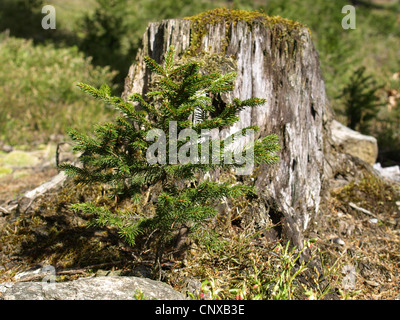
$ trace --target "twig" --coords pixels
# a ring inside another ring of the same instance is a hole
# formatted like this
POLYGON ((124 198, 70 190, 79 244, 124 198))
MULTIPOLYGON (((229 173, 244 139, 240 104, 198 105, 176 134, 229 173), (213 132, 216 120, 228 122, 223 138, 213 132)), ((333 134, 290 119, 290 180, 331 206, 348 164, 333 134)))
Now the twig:
POLYGON ((357 210, 373 217, 383 222, 388 223, 392 225, 396 225, 396 223, 389 220, 387 220, 380 218, 372 213, 370 211, 363 208, 359 207, 353 203, 351 202, 350 201, 349 206, 357 210))
POLYGON ((187 266, 180 268, 172 269, 173 272, 175 272, 187 269, 198 267, 201 265, 199 264, 194 264, 196 265, 187 266))
POLYGON ((10 214, 9 210, 1 206, 0 207, 0 212, 3 212, 5 214, 10 214))
POLYGON ((0 212, 3 212, 3 214, 8 215, 15 209, 18 207, 18 204, 14 204, 12 205, 11 205, 7 207, 0 206, 0 212))
POLYGON ((363 208, 359 207, 353 203, 351 201, 349 204, 350 208, 351 206, 352 208, 364 213, 373 217, 381 220, 379 217, 370 212, 370 211, 363 208))

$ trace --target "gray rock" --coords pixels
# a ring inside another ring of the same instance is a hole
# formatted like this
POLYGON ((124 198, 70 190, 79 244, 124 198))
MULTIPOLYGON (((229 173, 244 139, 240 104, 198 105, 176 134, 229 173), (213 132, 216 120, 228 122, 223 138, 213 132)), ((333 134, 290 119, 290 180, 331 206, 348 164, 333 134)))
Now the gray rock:
POLYGON ((378 223, 378 219, 374 218, 372 218, 368 220, 370 223, 374 224, 378 223))
POLYGON ((14 149, 12 146, 8 145, 4 145, 2 148, 2 151, 8 153, 12 152, 14 149))
POLYGON ((374 164, 373 168, 378 171, 379 174, 384 178, 394 181, 400 182, 400 167, 398 166, 394 166, 382 168, 381 164, 379 163, 375 163, 377 164, 374 164))
POLYGON ((200 294, 201 288, 201 283, 199 280, 186 277, 186 278, 183 279, 183 291, 186 295, 190 297, 192 296, 196 299, 198 299, 200 294))
POLYGON ((346 244, 345 243, 342 239, 337 237, 338 238, 335 238, 331 241, 334 243, 342 246, 346 244))
POLYGON ((6 283, 0 284, 0 299, 5 300, 135 300, 134 295, 140 290, 146 299, 169 300, 182 300, 186 299, 184 295, 175 290, 167 284, 149 279, 134 277, 124 277, 109 276, 105 277, 94 277, 82 278, 69 282, 52 283, 42 282, 28 282, 6 283))
POLYGON ((332 138, 335 143, 341 148, 343 152, 349 154, 358 158, 372 165, 374 164, 377 158, 378 154, 378 146, 376 138, 370 136, 364 135, 345 126, 339 122, 334 119, 331 123, 331 128, 332 138))

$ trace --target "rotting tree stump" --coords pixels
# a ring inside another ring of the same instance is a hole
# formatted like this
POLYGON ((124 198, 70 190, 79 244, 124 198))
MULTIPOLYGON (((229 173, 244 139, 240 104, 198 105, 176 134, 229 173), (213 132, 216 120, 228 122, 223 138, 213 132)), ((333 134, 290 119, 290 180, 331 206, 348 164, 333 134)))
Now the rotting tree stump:
POLYGON ((223 101, 229 102, 235 97, 244 100, 252 97, 267 98, 267 103, 254 109, 243 110, 240 114, 240 121, 231 132, 250 125, 257 125, 260 129, 255 138, 277 133, 280 138, 281 150, 280 154, 281 162, 272 166, 262 166, 254 176, 254 182, 262 202, 261 212, 274 222, 283 221, 282 232, 298 246, 302 246, 303 234, 318 212, 325 180, 335 173, 334 156, 330 155, 330 165, 323 153, 332 153, 331 145, 324 146, 324 137, 329 136, 327 125, 334 117, 328 103, 320 68, 318 54, 312 42, 309 30, 298 23, 278 17, 272 18, 259 13, 236 10, 216 9, 193 18, 168 20, 150 23, 143 37, 143 47, 137 52, 136 63, 131 66, 125 81, 124 99, 133 93, 145 94, 152 85, 153 76, 146 67, 143 57, 149 56, 159 63, 163 62, 163 55, 171 44, 175 46, 176 54, 183 63, 193 59, 204 62, 205 72, 217 71, 222 72, 237 71, 237 77, 233 94, 221 97, 223 101))

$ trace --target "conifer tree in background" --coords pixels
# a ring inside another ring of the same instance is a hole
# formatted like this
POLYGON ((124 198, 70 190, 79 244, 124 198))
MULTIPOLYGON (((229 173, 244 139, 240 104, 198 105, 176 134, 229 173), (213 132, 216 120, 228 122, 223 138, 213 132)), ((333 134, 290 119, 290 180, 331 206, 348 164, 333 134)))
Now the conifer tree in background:
POLYGON ((338 98, 343 98, 345 108, 344 113, 347 118, 347 126, 352 129, 360 131, 361 133, 368 134, 368 130, 369 122, 376 117, 379 110, 378 108, 382 105, 379 101, 377 91, 383 87, 377 85, 371 75, 365 75, 366 68, 362 66, 355 70, 348 83, 342 90, 341 94, 338 98))
MULTIPOLYGON (((217 113, 212 97, 233 90, 234 73, 223 75, 217 73, 201 75, 199 63, 189 63, 179 67, 174 67, 174 49, 171 45, 165 56, 164 66, 159 65, 149 57, 145 58, 147 66, 160 77, 157 90, 150 92, 144 97, 138 94, 132 94, 128 103, 118 97, 112 96, 109 88, 104 85, 99 89, 86 84, 78 84, 81 90, 115 107, 122 114, 115 121, 97 126, 93 137, 71 130, 70 135, 75 142, 75 150, 83 153, 80 157, 83 167, 63 163, 60 168, 81 183, 100 183, 110 185, 113 195, 129 197, 133 203, 140 203, 144 193, 150 187, 158 184, 162 186, 155 205, 155 214, 151 217, 142 212, 113 211, 105 207, 98 207, 91 203, 82 203, 73 205, 73 209, 96 214, 95 224, 100 225, 109 225, 117 227, 121 235, 130 245, 134 245, 136 237, 145 232, 155 234, 156 248, 153 278, 159 278, 161 270, 160 264, 166 244, 177 229, 188 225, 192 230, 217 214, 215 203, 225 197, 254 196, 256 192, 254 187, 238 184, 232 185, 199 178, 199 176, 215 169, 232 169, 243 168, 244 164, 224 160, 224 153, 231 145, 233 135, 221 142, 218 156, 222 161, 215 161, 214 139, 207 146, 199 142, 197 151, 200 159, 201 152, 208 148, 209 161, 178 163, 171 161, 173 156, 168 153, 161 159, 159 150, 158 156, 159 162, 148 161, 146 155, 153 141, 148 141, 147 134, 152 129, 162 130, 165 134, 164 147, 168 151, 173 142, 179 151, 187 142, 171 138, 170 123, 175 122, 177 132, 189 128, 200 134, 205 129, 219 129, 226 128, 239 121, 238 112, 247 107, 254 107, 264 103, 265 99, 253 98, 243 101, 235 98, 232 104, 225 105, 217 113)), ((238 152, 243 156, 247 152, 254 155, 254 165, 277 163, 279 159, 275 153, 279 148, 277 136, 272 135, 255 141, 238 152)), ((251 128, 257 131, 257 127, 249 127, 243 130, 245 136, 251 128)))

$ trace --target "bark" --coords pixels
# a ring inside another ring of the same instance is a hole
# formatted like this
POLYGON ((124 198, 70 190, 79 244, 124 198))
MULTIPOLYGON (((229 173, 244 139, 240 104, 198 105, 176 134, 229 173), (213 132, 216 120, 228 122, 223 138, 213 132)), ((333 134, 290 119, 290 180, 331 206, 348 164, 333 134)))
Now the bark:
MULTIPOLYGON (((319 209, 325 175, 333 175, 334 169, 325 170, 324 147, 325 123, 331 121, 333 114, 328 104, 319 64, 318 54, 313 45, 308 29, 303 27, 289 31, 286 25, 278 23, 269 27, 257 21, 250 24, 244 21, 228 24, 223 21, 214 25, 206 25, 197 57, 216 56, 222 61, 234 60, 234 67, 238 73, 233 94, 222 98, 228 101, 235 97, 243 100, 253 97, 266 98, 268 103, 253 110, 248 109, 241 112, 240 116, 241 120, 232 132, 249 125, 257 125, 260 129, 255 138, 277 133, 282 149, 280 153, 281 162, 272 166, 262 166, 254 181, 264 206, 263 212, 273 221, 284 220, 283 231, 296 245, 301 245, 304 232, 319 209)), ((175 46, 178 56, 190 48, 193 35, 193 21, 175 19, 154 23, 150 23, 143 38, 143 46, 137 55, 135 64, 131 66, 125 84, 124 99, 132 93, 146 93, 151 83, 152 77, 143 60, 144 56, 149 56, 162 63, 162 56, 171 44, 175 46)))

